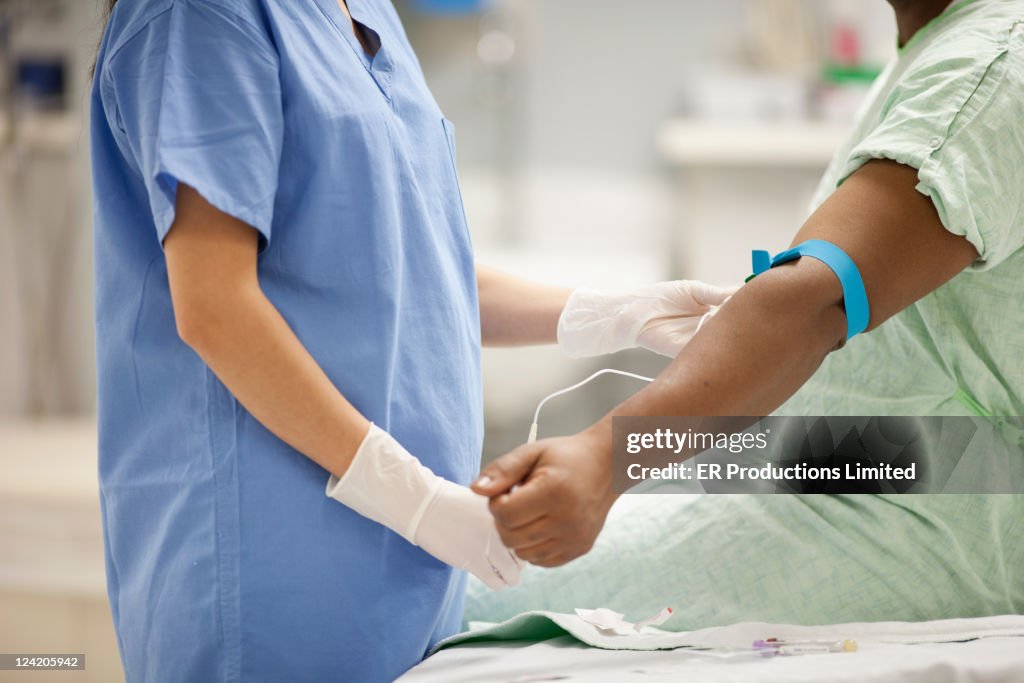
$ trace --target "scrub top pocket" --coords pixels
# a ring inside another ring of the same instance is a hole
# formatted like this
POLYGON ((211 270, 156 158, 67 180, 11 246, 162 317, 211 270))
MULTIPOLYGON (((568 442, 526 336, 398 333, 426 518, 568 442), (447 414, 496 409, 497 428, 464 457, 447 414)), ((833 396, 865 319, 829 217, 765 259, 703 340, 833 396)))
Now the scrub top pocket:
POLYGON ((458 205, 458 212, 461 216, 462 220, 462 229, 468 237, 469 232, 468 221, 465 211, 465 206, 458 177, 455 131, 455 125, 449 120, 442 116, 441 120, 441 124, 447 144, 453 184, 457 191, 458 205))
POLYGON ((350 286, 363 284, 396 267, 403 211, 389 199, 397 185, 394 144, 387 110, 371 110, 325 116, 316 128, 295 132, 293 153, 282 161, 281 177, 289 177, 287 188, 281 187, 282 199, 292 210, 281 230, 275 245, 277 253, 271 262, 276 269, 326 285, 350 286), (324 173, 325 168, 344 166, 344 172, 324 173))

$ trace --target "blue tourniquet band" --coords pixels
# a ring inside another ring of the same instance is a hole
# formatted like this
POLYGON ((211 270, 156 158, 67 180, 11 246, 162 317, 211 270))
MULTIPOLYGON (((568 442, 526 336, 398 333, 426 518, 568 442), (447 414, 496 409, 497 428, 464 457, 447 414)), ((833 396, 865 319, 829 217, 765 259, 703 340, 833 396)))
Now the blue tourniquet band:
POLYGON ((863 281, 856 264, 844 251, 832 243, 822 240, 810 240, 771 257, 767 251, 757 250, 753 252, 753 271, 755 276, 775 266, 806 256, 814 258, 822 262, 830 268, 840 281, 842 287, 847 321, 847 340, 867 329, 870 313, 869 305, 863 281))

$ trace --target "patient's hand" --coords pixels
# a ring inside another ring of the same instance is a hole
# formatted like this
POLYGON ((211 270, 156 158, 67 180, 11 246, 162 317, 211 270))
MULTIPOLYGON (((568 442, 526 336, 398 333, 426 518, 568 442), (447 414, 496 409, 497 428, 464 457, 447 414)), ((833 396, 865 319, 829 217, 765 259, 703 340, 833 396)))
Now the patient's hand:
POLYGON ((486 467, 473 485, 474 490, 491 498, 490 507, 502 540, 522 559, 542 567, 554 567, 567 563, 590 550, 616 497, 611 488, 610 465, 610 438, 605 434, 593 429, 568 437, 548 439, 523 446, 503 456, 486 467))

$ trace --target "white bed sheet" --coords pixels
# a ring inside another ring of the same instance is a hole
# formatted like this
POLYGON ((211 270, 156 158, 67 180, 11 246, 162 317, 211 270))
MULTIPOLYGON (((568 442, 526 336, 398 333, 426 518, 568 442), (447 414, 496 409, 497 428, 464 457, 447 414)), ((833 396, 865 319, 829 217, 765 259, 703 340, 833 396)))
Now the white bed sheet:
POLYGON ((436 653, 399 679, 403 683, 528 683, 546 681, 640 682, 655 681, 682 681, 696 683, 1024 683, 1024 617, 1008 616, 910 624, 897 622, 816 627, 756 624, 743 624, 695 633, 695 640, 710 643, 750 643, 751 633, 784 637, 807 637, 811 629, 825 637, 842 634, 856 637, 861 647, 858 652, 771 658, 767 659, 697 652, 687 649, 654 651, 605 650, 588 647, 568 635, 541 642, 509 642, 470 644, 436 653), (926 642, 976 636, 968 642, 926 642))

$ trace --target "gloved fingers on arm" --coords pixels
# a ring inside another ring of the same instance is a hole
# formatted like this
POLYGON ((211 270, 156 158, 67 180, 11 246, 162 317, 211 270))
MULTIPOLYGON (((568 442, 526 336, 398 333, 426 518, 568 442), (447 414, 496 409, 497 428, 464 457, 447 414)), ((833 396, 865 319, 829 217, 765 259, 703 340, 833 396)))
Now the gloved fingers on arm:
POLYGON ((672 358, 677 356, 696 333, 698 327, 704 316, 700 318, 687 317, 675 318, 664 318, 648 323, 638 336, 638 346, 660 355, 672 358))
POLYGON ((742 285, 735 285, 723 287, 696 280, 680 280, 673 283, 677 285, 675 290, 676 300, 680 301, 684 311, 690 312, 694 304, 698 306, 719 306, 725 303, 742 285))
MULTIPOLYGON (((700 319, 711 307, 722 304, 737 289, 732 287, 721 288, 698 281, 677 280, 659 283, 631 290, 617 291, 601 291, 582 288, 574 291, 567 300, 558 324, 557 337, 562 350, 572 357, 580 357, 606 354, 638 346, 642 332, 653 323, 659 321, 675 321, 687 328, 689 324, 688 318, 700 319)), ((669 356, 679 353, 663 343, 657 343, 659 351, 669 356)), ((683 329, 680 334, 692 336, 692 330, 683 329)))

